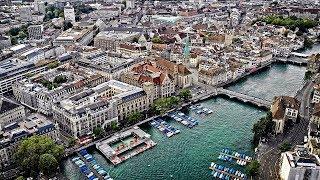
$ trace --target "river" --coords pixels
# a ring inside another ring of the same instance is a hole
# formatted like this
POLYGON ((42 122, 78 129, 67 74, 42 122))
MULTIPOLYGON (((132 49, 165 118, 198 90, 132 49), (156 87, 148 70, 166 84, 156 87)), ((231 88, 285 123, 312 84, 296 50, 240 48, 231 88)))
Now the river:
MULTIPOLYGON (((208 168, 212 160, 217 162, 217 157, 222 148, 227 147, 243 152, 252 153, 251 144, 252 134, 251 129, 253 124, 260 118, 265 115, 265 112, 252 106, 226 99, 220 98, 214 98, 201 103, 213 110, 213 114, 209 116, 200 116, 190 112, 190 115, 199 120, 199 125, 192 129, 187 128, 173 121, 168 122, 181 130, 181 133, 170 138, 165 137, 157 130, 147 125, 140 127, 150 134, 152 139, 158 144, 154 148, 134 157, 115 167, 111 166, 100 153, 93 149, 91 151, 98 162, 104 165, 106 169, 110 169, 110 175, 117 180, 160 180, 167 179, 183 180, 196 179, 198 180, 213 179, 208 168)), ((294 95, 297 90, 303 86, 305 67, 293 66, 294 65, 275 64, 272 67, 245 79, 227 88, 228 89, 271 100, 275 95, 294 95)), ((64 174, 70 179, 78 180, 84 178, 70 160, 66 160, 65 165, 64 174)))

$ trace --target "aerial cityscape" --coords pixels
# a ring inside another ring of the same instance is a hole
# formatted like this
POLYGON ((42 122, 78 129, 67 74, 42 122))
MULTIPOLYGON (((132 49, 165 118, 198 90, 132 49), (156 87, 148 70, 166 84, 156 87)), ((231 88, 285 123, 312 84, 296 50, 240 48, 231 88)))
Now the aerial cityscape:
POLYGON ((124 0, 0 0, 0 180, 204 180, 212 179, 231 180, 320 180, 320 0, 164 0, 160 1, 124 0))

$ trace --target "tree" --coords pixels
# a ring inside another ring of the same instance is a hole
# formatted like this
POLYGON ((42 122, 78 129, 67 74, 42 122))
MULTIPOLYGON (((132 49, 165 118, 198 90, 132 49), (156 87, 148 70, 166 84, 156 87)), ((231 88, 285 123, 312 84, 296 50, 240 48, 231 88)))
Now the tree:
POLYGON ((61 84, 67 82, 67 77, 64 75, 58 75, 60 76, 56 76, 53 81, 53 83, 61 84))
MULTIPOLYGON (((44 136, 32 136, 23 140, 22 140, 18 147, 16 152, 14 153, 14 157, 17 163, 25 172, 28 177, 31 176, 36 177, 39 173, 44 168, 42 165, 40 169, 40 157, 45 154, 49 154, 53 156, 55 158, 56 162, 61 162, 61 160, 63 156, 64 150, 63 146, 57 145, 51 138, 44 136)), ((56 169, 51 169, 52 173, 56 171, 56 169)))
POLYGON ((118 123, 114 121, 112 121, 110 126, 111 126, 112 131, 113 130, 117 130, 118 128, 118 123))
POLYGON ((260 166, 260 163, 256 160, 252 160, 254 161, 250 162, 248 166, 246 167, 246 171, 249 176, 256 176, 258 174, 260 166))
POLYGON ((159 36, 154 36, 156 37, 153 37, 151 41, 154 43, 161 44, 165 43, 164 42, 159 36))
POLYGON ((77 139, 73 137, 72 137, 68 139, 68 147, 72 147, 72 146, 76 145, 77 141, 77 139))
POLYGON ((12 45, 16 45, 18 42, 17 38, 15 37, 11 37, 11 43, 12 45))
POLYGON ((15 179, 17 180, 24 180, 26 179, 22 176, 20 176, 15 179))
POLYGON ((39 164, 39 168, 41 172, 43 172, 44 175, 50 175, 56 171, 58 167, 58 162, 56 158, 51 154, 42 154, 40 157, 39 164))
POLYGON ((186 101, 190 99, 192 97, 191 92, 189 89, 182 89, 179 94, 179 97, 185 100, 186 101))
POLYGON ((305 37, 304 42, 304 48, 307 49, 312 48, 313 44, 312 40, 307 37, 305 37))
POLYGON ((93 134, 94 134, 96 138, 102 138, 104 134, 104 130, 99 126, 97 128, 96 126, 93 130, 93 134))
POLYGON ((54 61, 54 62, 49 63, 47 67, 50 69, 51 69, 55 68, 59 66, 59 62, 58 61, 54 61))
POLYGON ((134 123, 139 121, 143 119, 143 116, 141 112, 136 111, 134 112, 130 114, 129 114, 127 118, 129 123, 134 123))
POLYGON ((268 112, 266 116, 266 117, 261 118, 260 120, 256 122, 253 126, 252 132, 254 133, 253 140, 253 145, 256 146, 257 146, 259 142, 262 137, 268 137, 269 134, 272 133, 275 126, 275 124, 272 120, 272 113, 270 112, 268 112))
POLYGON ((279 147, 279 149, 282 153, 283 152, 289 151, 292 147, 292 146, 289 142, 286 142, 282 143, 279 147))

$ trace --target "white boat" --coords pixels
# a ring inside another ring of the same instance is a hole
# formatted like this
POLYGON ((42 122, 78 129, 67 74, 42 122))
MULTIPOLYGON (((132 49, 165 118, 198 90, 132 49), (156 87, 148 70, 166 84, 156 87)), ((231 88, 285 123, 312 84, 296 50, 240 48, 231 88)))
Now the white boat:
POLYGON ((223 173, 221 173, 219 177, 221 180, 223 177, 223 173))
POLYGON ((212 112, 214 111, 210 110, 206 112, 208 113, 206 114, 209 114, 214 113, 212 112))
POLYGON ((188 125, 189 123, 186 121, 184 120, 180 122, 184 125, 188 125))
POLYGON ((195 113, 200 114, 202 113, 202 110, 199 110, 195 113))
POLYGON ((176 134, 181 132, 180 131, 178 128, 176 131, 175 129, 175 132, 176 134))
POLYGON ((180 112, 179 114, 178 112, 178 115, 183 116, 186 114, 180 112))
POLYGON ((172 132, 168 132, 166 135, 168 136, 166 137, 170 137, 174 135, 172 132))
POLYGON ((218 173, 219 172, 215 172, 213 176, 216 177, 217 177, 218 173))

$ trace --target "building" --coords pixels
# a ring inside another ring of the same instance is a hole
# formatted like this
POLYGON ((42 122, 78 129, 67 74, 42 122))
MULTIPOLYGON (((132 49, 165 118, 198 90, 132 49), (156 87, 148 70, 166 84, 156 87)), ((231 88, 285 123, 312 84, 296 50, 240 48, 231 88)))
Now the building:
POLYGON ((228 78, 226 69, 224 67, 216 66, 211 67, 207 69, 203 68, 200 69, 200 66, 201 65, 199 65, 198 80, 199 82, 210 85, 216 86, 221 84, 227 82, 228 78))
POLYGON ((107 53, 103 51, 98 50, 94 49, 96 50, 88 50, 88 52, 83 52, 82 54, 82 58, 75 60, 77 64, 84 67, 88 67, 96 70, 96 71, 110 79, 118 79, 122 73, 128 72, 132 66, 142 61, 144 59, 140 58, 130 58, 122 57, 122 55, 117 53, 107 53))
POLYGON ((0 34, 0 50, 8 48, 11 46, 11 40, 9 36, 1 36, 0 34))
POLYGON ((298 117, 300 105, 300 102, 296 99, 292 97, 286 96, 278 96, 280 97, 275 97, 271 106, 272 118, 276 125, 275 126, 275 133, 278 134, 283 133, 284 129, 288 122, 289 123, 295 123, 298 117))
POLYGON ((38 40, 42 39, 43 27, 43 25, 31 25, 26 29, 28 29, 29 39, 30 40, 38 40))
POLYGON ((0 131, 0 169, 9 165, 13 163, 14 159, 13 160, 13 155, 17 149, 17 147, 20 141, 25 138, 34 135, 47 136, 51 138, 55 141, 59 141, 60 134, 58 126, 54 124, 43 116, 39 114, 32 114, 24 120, 19 122, 14 122, 8 125, 3 127, 2 131, 0 131))
POLYGON ((131 42, 134 38, 138 38, 140 34, 139 32, 119 32, 105 31, 101 31, 103 32, 99 32, 94 39, 94 46, 101 49, 101 50, 110 51, 117 51, 120 43, 131 42))
POLYGON ((22 79, 31 74, 35 74, 46 71, 47 70, 47 66, 50 62, 31 62, 23 61, 15 58, 11 58, 0 62, 0 95, 11 92, 12 90, 12 85, 16 82, 22 79))
POLYGON ((80 137, 92 133, 93 129, 97 127, 103 127, 103 128, 111 126, 112 122, 124 121, 128 115, 134 112, 143 112, 147 110, 152 103, 151 95, 147 88, 146 91, 144 89, 114 80, 109 81, 101 84, 56 103, 53 107, 53 118, 59 125, 63 131, 75 137, 80 137))
POLYGON ((283 180, 313 180, 320 179, 320 166, 319 161, 320 163, 319 157, 308 152, 307 148, 306 148, 302 146, 296 146, 295 150, 292 152, 285 152, 281 154, 280 165, 280 178, 283 180))
POLYGON ((167 71, 174 79, 176 87, 181 88, 186 88, 191 86, 193 81, 192 74, 191 72, 185 65, 181 64, 176 64, 167 60, 161 59, 155 61, 156 65, 156 67, 164 71, 167 71))
POLYGON ((319 72, 320 64, 320 54, 314 54, 310 56, 308 61, 307 64, 307 71, 309 71, 313 73, 315 73, 319 72))
POLYGON ((312 103, 319 103, 320 101, 320 84, 318 84, 314 86, 314 90, 312 99, 312 103))
POLYGON ((34 110, 42 113, 46 115, 52 115, 52 105, 70 96, 80 92, 87 88, 93 87, 106 81, 108 79, 97 72, 90 69, 75 66, 69 63, 67 63, 62 65, 55 69, 50 70, 33 76, 27 79, 24 79, 13 84, 13 94, 16 100, 20 102, 24 105, 34 110))
POLYGON ((74 9, 70 4, 69 1, 65 7, 64 5, 64 17, 65 21, 68 21, 74 23, 76 22, 75 18, 75 14, 74 9))
POLYGON ((135 0, 126 0, 126 8, 130 9, 134 9, 135 7, 135 0))
POLYGON ((151 83, 154 87, 155 94, 154 99, 166 97, 169 97, 175 94, 175 83, 174 78, 170 75, 169 75, 167 71, 164 71, 158 68, 153 64, 150 62, 146 61, 138 64, 134 66, 131 70, 121 75, 121 81, 122 81, 129 84, 140 87, 144 87, 147 83, 151 83))
POLYGON ((24 119, 25 117, 25 108, 21 105, 5 97, 0 95, 0 131, 5 126, 14 122, 18 122, 24 119))
POLYGON ((21 19, 21 21, 26 22, 31 22, 33 20, 32 17, 32 10, 30 6, 21 6, 19 10, 19 14, 21 19))
POLYGON ((61 45, 65 46, 72 45, 88 45, 93 39, 93 29, 91 28, 78 28, 74 27, 76 28, 71 28, 63 32, 53 41, 53 45, 55 46, 59 46, 61 45))

